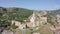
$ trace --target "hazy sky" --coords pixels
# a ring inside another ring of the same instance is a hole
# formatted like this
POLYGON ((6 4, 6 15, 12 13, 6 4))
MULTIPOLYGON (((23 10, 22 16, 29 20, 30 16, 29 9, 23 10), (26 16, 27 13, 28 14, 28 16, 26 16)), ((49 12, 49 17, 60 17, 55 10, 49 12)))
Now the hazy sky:
POLYGON ((60 0, 0 0, 0 6, 3 7, 18 7, 30 9, 39 10, 49 10, 56 9, 60 9, 60 0))

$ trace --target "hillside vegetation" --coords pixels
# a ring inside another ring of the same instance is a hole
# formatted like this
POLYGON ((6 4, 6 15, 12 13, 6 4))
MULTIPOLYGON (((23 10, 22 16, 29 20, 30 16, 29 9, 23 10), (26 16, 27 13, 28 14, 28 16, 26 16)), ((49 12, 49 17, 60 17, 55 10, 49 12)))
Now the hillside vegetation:
POLYGON ((26 9, 22 8, 8 8, 0 7, 0 27, 4 27, 8 28, 8 29, 12 27, 12 28, 16 28, 15 24, 14 27, 12 24, 11 26, 11 21, 14 20, 18 21, 22 23, 25 23, 24 19, 25 20, 28 22, 29 21, 28 17, 33 13, 33 10, 26 9))
POLYGON ((24 22, 24 20, 27 20, 29 16, 33 13, 33 10, 26 9, 22 8, 4 8, 0 7, 0 17, 3 17, 4 19, 15 20, 22 22, 24 22))
MULTIPOLYGON (((30 19, 28 17, 32 15, 33 11, 34 10, 31 10, 23 8, 18 8, 14 7, 12 8, 8 8, 0 7, 0 28, 1 26, 6 27, 11 26, 11 21, 14 20, 18 21, 22 23, 25 23, 30 21, 30 19), (27 22, 24 21, 25 19, 26 21, 27 22)), ((47 15, 48 19, 48 23, 53 24, 51 25, 55 25, 56 21, 56 14, 60 14, 60 9, 57 10, 47 11, 49 13, 47 15)), ((12 26, 15 28, 14 26, 16 25, 12 26)), ((36 12, 38 12, 37 10, 36 12)))

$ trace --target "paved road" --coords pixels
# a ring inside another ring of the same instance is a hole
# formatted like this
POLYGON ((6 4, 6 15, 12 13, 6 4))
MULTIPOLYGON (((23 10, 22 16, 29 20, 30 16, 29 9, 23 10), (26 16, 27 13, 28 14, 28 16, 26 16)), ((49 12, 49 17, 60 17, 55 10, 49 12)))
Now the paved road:
POLYGON ((13 32, 9 32, 6 30, 5 30, 1 33, 4 34, 13 34, 13 32))
POLYGON ((22 29, 21 32, 22 30, 22 34, 26 34, 26 29, 22 29))

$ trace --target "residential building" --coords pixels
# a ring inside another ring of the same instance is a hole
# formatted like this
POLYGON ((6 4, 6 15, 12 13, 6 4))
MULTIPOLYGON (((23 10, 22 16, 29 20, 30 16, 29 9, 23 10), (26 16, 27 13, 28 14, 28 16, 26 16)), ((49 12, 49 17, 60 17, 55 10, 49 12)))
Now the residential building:
POLYGON ((23 23, 22 25, 21 22, 20 22, 13 20, 12 21, 12 26, 14 23, 17 27, 18 26, 19 29, 23 29, 26 28, 26 24, 23 23))
POLYGON ((46 15, 46 12, 33 12, 33 14, 29 17, 30 21, 31 22, 27 23, 27 26, 32 27, 34 27, 47 23, 47 17, 45 17, 41 14, 39 13, 44 13, 42 14, 46 15))

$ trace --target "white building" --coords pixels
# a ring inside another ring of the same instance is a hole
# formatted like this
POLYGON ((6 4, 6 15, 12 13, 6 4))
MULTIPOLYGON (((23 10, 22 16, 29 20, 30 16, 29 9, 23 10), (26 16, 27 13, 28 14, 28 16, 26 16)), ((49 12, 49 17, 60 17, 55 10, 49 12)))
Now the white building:
MULTIPOLYGON (((27 23, 27 24, 29 27, 35 27, 47 23, 47 17, 44 17, 45 16, 41 17, 42 16, 42 14, 40 14, 39 12, 33 12, 33 14, 29 18, 30 19, 30 23, 27 23), (39 16, 37 17, 37 16, 39 16), (39 18, 38 17, 39 17, 39 18)), ((46 12, 40 12, 43 13, 44 15, 46 15, 46 12)))
POLYGON ((23 29, 26 28, 26 24, 21 24, 20 22, 13 20, 12 21, 12 26, 15 22, 16 27, 17 25, 19 29, 23 29))
POLYGON ((27 26, 31 27, 35 27, 36 26, 35 23, 35 13, 34 13, 29 17, 30 21, 31 22, 27 23, 27 26))
POLYGON ((57 14, 57 22, 60 22, 60 14, 57 14))

